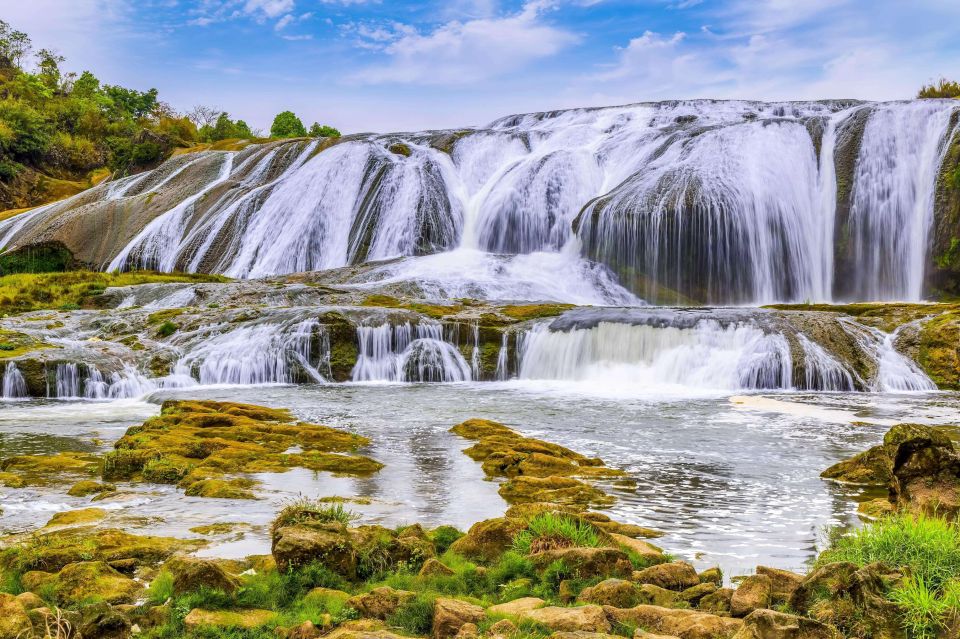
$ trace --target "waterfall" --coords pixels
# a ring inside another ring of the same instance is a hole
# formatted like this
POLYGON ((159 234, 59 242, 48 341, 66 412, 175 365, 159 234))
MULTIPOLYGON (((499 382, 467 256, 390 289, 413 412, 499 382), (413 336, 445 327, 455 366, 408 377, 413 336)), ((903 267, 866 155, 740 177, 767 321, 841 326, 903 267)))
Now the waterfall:
POLYGON ((884 105, 874 108, 865 126, 856 167, 849 224, 853 263, 855 272, 853 294, 856 300, 920 300, 922 295, 929 234, 933 219, 933 201, 937 176, 944 149, 942 143, 954 107, 947 101, 918 101, 912 103, 884 105))
POLYGON ((740 323, 723 326, 717 320, 701 319, 691 324, 675 326, 619 323, 601 321, 589 327, 553 330, 546 324, 539 324, 526 335, 520 357, 520 378, 531 380, 564 380, 616 385, 628 384, 636 387, 653 389, 667 385, 675 385, 715 390, 790 388, 792 384, 790 348, 783 336, 766 334, 757 327, 740 323))
POLYGON ((859 324, 846 317, 838 319, 845 331, 853 337, 859 348, 876 363, 876 375, 869 385, 871 390, 883 392, 924 391, 937 390, 936 386, 930 378, 920 370, 914 362, 900 354, 894 346, 899 331, 910 324, 901 325, 894 333, 886 333, 876 328, 859 324))
POLYGON ((802 334, 797 334, 804 356, 804 376, 798 380, 798 387, 808 390, 839 391, 852 391, 856 389, 853 378, 850 371, 818 344, 802 334))
POLYGON ((7 363, 3 377, 2 399, 9 400, 25 398, 29 396, 29 392, 24 377, 17 367, 15 362, 11 361, 7 363))
POLYGON ((53 388, 48 383, 47 396, 51 398, 64 399, 120 399, 140 397, 157 389, 160 385, 147 377, 128 364, 120 371, 115 371, 105 375, 94 365, 69 362, 67 363, 58 363, 55 370, 53 388))
POLYGON ((357 361, 352 374, 353 381, 418 382, 455 382, 470 381, 472 377, 471 368, 455 344, 444 339, 442 325, 435 323, 421 323, 414 326, 409 323, 394 325, 386 323, 376 326, 357 326, 357 336, 359 348, 357 361))
POLYGON ((153 171, 96 187, 72 198, 0 221, 0 248, 60 240, 82 259, 111 269, 143 267, 218 272, 243 279, 334 268, 382 260, 402 259, 358 272, 349 284, 420 281, 427 295, 520 300, 554 300, 582 304, 753 304, 795 301, 829 301, 835 296, 874 300, 920 300, 934 209, 934 189, 956 101, 924 100, 875 104, 837 101, 781 103, 693 100, 510 116, 477 129, 351 136, 332 142, 294 140, 173 157, 153 171), (82 229, 103 221, 119 236, 133 238, 120 250, 108 242, 74 245, 82 229))
POLYGON ((495 379, 498 381, 506 381, 509 377, 509 363, 508 346, 509 336, 507 332, 504 332, 501 339, 501 344, 498 353, 495 375, 495 379))
MULTIPOLYGON (((202 384, 236 384, 243 385, 276 383, 283 384, 295 383, 301 375, 314 382, 322 382, 326 379, 317 367, 322 362, 329 368, 329 352, 322 354, 317 362, 313 355, 314 335, 321 330, 316 318, 283 323, 265 323, 241 326, 220 333, 221 326, 182 337, 183 343, 188 346, 187 353, 175 363, 172 373, 173 380, 195 378, 202 384)), ((323 339, 322 344, 329 346, 329 342, 323 339)))
POLYGON ((48 386, 48 397, 65 398, 77 398, 81 397, 81 381, 79 367, 78 363, 61 363, 56 365, 55 374, 55 380, 54 393, 52 396, 48 386))

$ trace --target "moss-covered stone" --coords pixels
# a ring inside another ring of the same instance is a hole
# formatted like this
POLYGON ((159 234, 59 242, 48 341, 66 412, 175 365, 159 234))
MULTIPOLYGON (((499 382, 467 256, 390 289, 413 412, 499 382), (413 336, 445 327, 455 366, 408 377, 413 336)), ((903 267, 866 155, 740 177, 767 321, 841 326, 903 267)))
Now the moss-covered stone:
POLYGON ((86 497, 91 495, 95 495, 112 492, 116 490, 116 486, 113 484, 88 480, 81 480, 73 485, 67 492, 68 495, 76 497, 86 497))
POLYGON ((66 511, 55 514, 48 522, 45 527, 49 528, 54 527, 83 525, 95 523, 103 519, 108 515, 105 510, 98 508, 86 508, 84 509, 66 511))
POLYGON ((137 592, 142 589, 142 585, 118 572, 102 561, 91 561, 68 564, 57 575, 53 591, 57 600, 68 605, 101 601, 113 604, 132 602, 137 592))

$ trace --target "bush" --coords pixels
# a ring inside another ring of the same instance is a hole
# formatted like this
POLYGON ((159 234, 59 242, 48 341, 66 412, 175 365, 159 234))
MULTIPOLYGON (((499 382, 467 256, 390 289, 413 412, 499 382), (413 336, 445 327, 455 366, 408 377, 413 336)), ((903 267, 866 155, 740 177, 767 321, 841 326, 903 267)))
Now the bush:
POLYGON ((431 631, 433 623, 434 598, 425 594, 419 594, 400 608, 386 619, 388 625, 400 628, 413 635, 426 635, 431 631))
POLYGON ((161 570, 149 585, 146 592, 147 600, 154 605, 161 605, 173 596, 173 576, 168 570, 161 570))
POLYGON ((890 599, 902 606, 904 624, 914 638, 925 639, 935 636, 947 615, 960 614, 960 531, 956 522, 932 516, 899 514, 881 520, 845 536, 834 537, 830 547, 819 556, 817 564, 845 561, 861 566, 875 562, 881 562, 898 569, 903 568, 910 577, 890 592, 890 599))
POLYGON ((309 136, 314 137, 320 137, 337 138, 341 137, 340 131, 333 127, 326 125, 321 126, 318 122, 314 122, 309 129, 309 136))
POLYGON ((304 137, 308 134, 302 122, 292 111, 284 111, 277 115, 272 124, 270 132, 271 137, 283 138, 294 137, 304 137))
POLYGON ((171 335, 176 332, 179 328, 176 324, 168 320, 160 325, 157 330, 157 334, 161 337, 167 337, 171 335))
POLYGON ((587 522, 561 514, 553 513, 542 513, 531 519, 528 523, 528 528, 515 536, 513 542, 513 549, 521 555, 525 555, 542 550, 558 547, 597 547, 602 544, 595 528, 587 522))
POLYGON ((358 516, 354 513, 344 508, 341 503, 329 504, 307 498, 303 496, 293 501, 283 508, 277 516, 272 525, 273 531, 283 527, 309 522, 325 523, 336 522, 347 525, 358 516))
POLYGON ((434 545, 438 555, 444 554, 447 550, 455 541, 463 536, 463 532, 452 526, 444 525, 432 530, 429 536, 434 545))
POLYGON ((917 97, 922 99, 927 98, 960 98, 960 83, 942 78, 935 84, 924 85, 918 93, 917 97))

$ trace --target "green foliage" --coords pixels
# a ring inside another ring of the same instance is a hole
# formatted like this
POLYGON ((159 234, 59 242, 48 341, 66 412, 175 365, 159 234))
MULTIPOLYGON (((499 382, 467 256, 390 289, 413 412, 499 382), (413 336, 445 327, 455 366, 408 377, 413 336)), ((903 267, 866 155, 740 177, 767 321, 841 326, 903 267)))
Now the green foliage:
POLYGON ((902 607, 903 621, 912 638, 925 639, 936 636, 947 615, 960 614, 960 529, 955 522, 932 516, 904 514, 898 514, 878 521, 849 535, 834 538, 829 548, 819 556, 817 563, 822 564, 840 561, 848 561, 860 566, 878 562, 903 570, 910 576, 890 592, 890 598, 902 607))
POLYGON ((309 130, 308 135, 312 137, 318 137, 337 138, 341 137, 340 131, 333 127, 326 125, 321 125, 314 121, 309 130))
POLYGON ((248 124, 242 120, 235 121, 231 120, 228 113, 222 111, 213 125, 206 125, 201 127, 198 132, 198 136, 201 141, 208 142, 214 142, 229 139, 248 139, 254 136, 248 124))
POLYGON ((342 503, 326 503, 301 496, 285 506, 277 516, 272 525, 274 531, 283 527, 309 522, 325 523, 336 522, 347 525, 356 518, 356 514, 345 508, 342 503))
POLYGON ((283 111, 275 117, 271 126, 270 135, 277 138, 302 137, 306 136, 307 132, 301 120, 291 111, 283 111))
POLYGON ((66 247, 59 243, 50 243, 41 245, 29 246, 0 255, 0 276, 5 275, 23 273, 38 273, 61 272, 68 270, 73 264, 73 255, 66 247))
POLYGON ((64 58, 51 49, 40 49, 36 55, 36 72, 30 71, 25 63, 32 48, 29 37, 0 20, 0 180, 8 183, 27 169, 60 179, 79 181, 85 179, 91 170, 106 167, 125 173, 151 166, 165 158, 177 146, 196 141, 196 129, 191 122, 160 102, 156 88, 142 91, 119 86, 102 85, 93 73, 86 71, 79 75, 63 71, 64 58))
POLYGON ((146 593, 147 600, 154 605, 161 605, 173 596, 173 585, 174 579, 172 574, 168 571, 162 570, 150 583, 146 593))
POLYGON ((400 607, 386 620, 388 625, 400 628, 413 635, 425 635, 429 633, 433 624, 433 613, 435 598, 426 593, 421 593, 400 607))
POLYGON ((451 545, 458 539, 463 536, 463 532, 452 526, 444 525, 432 530, 429 536, 434 545, 438 555, 444 554, 451 545))
POLYGON ((923 86, 918 93, 917 98, 960 98, 960 83, 943 78, 939 78, 938 82, 923 86))
POLYGON ((166 319, 157 329, 157 334, 161 337, 167 337, 171 335, 176 332, 179 328, 176 324, 166 319))
POLYGON ((587 522, 561 514, 548 512, 537 515, 528 522, 528 528, 515 535, 513 542, 513 548, 518 554, 525 555, 530 554, 532 548, 538 544, 545 544, 558 546, 591 547, 597 547, 601 545, 600 537, 594 527, 587 522))

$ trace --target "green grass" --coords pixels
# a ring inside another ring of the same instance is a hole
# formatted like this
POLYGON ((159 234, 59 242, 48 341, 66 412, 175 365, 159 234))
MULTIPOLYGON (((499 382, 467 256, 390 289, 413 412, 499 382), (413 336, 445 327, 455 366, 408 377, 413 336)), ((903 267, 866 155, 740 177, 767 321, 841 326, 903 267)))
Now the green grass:
POLYGON ((180 329, 176 324, 166 319, 157 329, 157 334, 161 337, 168 337, 180 329))
POLYGON ((530 554, 532 550, 536 551, 539 546, 576 547, 597 547, 601 545, 601 540, 595 528, 587 522, 560 514, 554 513, 542 513, 531 519, 528 523, 528 528, 515 536, 513 542, 513 549, 520 554, 525 555, 530 554))
POLYGON ((434 545, 438 555, 444 554, 451 545, 458 539, 463 536, 463 533, 455 527, 444 525, 432 530, 429 536, 434 545))
POLYGON ((146 594, 147 600, 154 605, 161 605, 173 596, 173 585, 174 579, 172 574, 166 570, 162 570, 150 583, 146 594))
POLYGON ((889 598, 901 606, 903 625, 911 638, 924 639, 935 637, 949 615, 960 614, 960 529, 955 521, 924 515, 899 514, 881 520, 847 535, 833 538, 830 547, 819 556, 817 564, 845 561, 861 566, 876 562, 882 562, 896 569, 903 569, 910 576, 889 592, 889 598))
POLYGON ((325 503, 318 500, 301 497, 291 502, 282 509, 274 521, 272 527, 274 531, 284 527, 310 522, 323 523, 337 522, 346 526, 356 519, 357 515, 344 507, 342 503, 325 503))
POLYGON ((433 613, 435 597, 425 593, 419 593, 417 596, 397 609, 386 621, 389 626, 397 627, 413 635, 426 635, 431 631, 433 623, 433 613))

